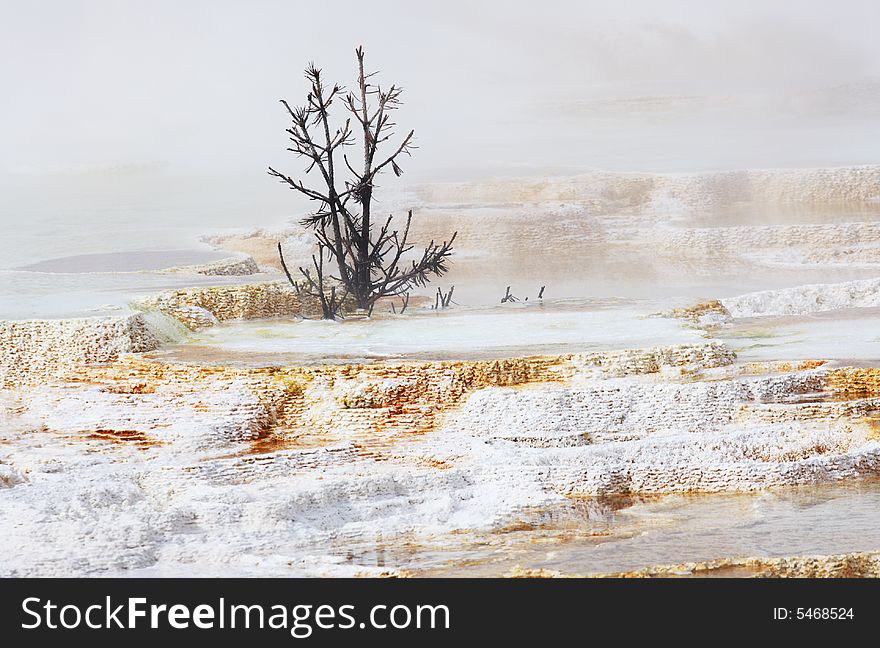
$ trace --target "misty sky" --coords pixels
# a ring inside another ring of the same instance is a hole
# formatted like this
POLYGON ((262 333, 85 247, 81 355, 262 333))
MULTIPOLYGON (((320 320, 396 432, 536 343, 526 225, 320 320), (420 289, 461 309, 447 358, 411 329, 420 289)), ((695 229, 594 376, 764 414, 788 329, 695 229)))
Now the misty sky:
POLYGON ((880 162, 877 145, 880 141, 880 3, 875 1, 599 2, 572 1, 512 2, 329 2, 48 1, 22 2, 2 0, 0 12, 0 80, 5 94, 0 110, 0 172, 14 175, 148 168, 245 177, 262 182, 267 163, 299 167, 285 157, 284 113, 277 99, 301 100, 306 90, 300 69, 314 59, 331 78, 353 83, 355 45, 366 46, 369 66, 383 71, 379 79, 405 86, 407 103, 398 116, 402 126, 415 127, 420 148, 406 170, 411 180, 478 177, 482 174, 593 167, 627 170, 688 170, 880 162))

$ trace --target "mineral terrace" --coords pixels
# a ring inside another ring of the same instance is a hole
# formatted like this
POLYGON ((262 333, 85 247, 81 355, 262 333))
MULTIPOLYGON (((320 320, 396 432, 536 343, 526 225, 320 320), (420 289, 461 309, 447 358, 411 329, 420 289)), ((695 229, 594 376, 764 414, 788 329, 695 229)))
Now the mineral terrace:
MULTIPOLYGON (((869 219, 828 223, 704 226, 705 211, 748 199, 752 204, 869 205, 877 199, 880 171, 872 166, 853 169, 769 172, 683 177, 595 175, 585 179, 494 187, 422 187, 415 194, 436 217, 465 204, 473 217, 492 220, 501 200, 524 205, 511 216, 516 236, 487 247, 478 230, 459 221, 465 248, 456 280, 464 283, 482 267, 503 275, 493 255, 517 249, 537 226, 534 216, 543 204, 551 232, 585 251, 602 247, 603 268, 613 268, 619 259, 640 259, 647 276, 666 276, 690 267, 702 276, 746 268, 770 274, 783 262, 821 274, 828 264, 847 264, 861 273, 833 282, 805 282, 765 289, 674 299, 636 325, 662 320, 694 335, 692 342, 615 348, 613 330, 601 344, 552 353, 496 352, 492 358, 390 357, 320 363, 219 361, 175 355, 175 349, 229 322, 257 320, 267 327, 317 313, 315 300, 298 294, 270 273, 272 232, 214 238, 215 245, 252 256, 209 266, 204 272, 247 276, 248 283, 167 291, 138 301, 115 317, 0 322, 0 575, 176 574, 309 574, 416 575, 457 563, 447 557, 423 570, 405 556, 445 549, 528 525, 534 516, 577 502, 675 494, 750 493, 867 479, 880 473, 880 361, 853 354, 786 355, 784 347, 767 356, 737 342, 743 323, 837 312, 871 314, 880 306, 880 280, 870 276, 880 262, 880 222, 869 219), (388 565, 369 556, 391 546, 388 565)), ((707 556, 706 561, 614 571, 637 576, 700 575, 877 576, 878 555, 864 552, 821 556, 707 556)), ((499 572, 523 576, 564 575, 524 565, 499 572)))

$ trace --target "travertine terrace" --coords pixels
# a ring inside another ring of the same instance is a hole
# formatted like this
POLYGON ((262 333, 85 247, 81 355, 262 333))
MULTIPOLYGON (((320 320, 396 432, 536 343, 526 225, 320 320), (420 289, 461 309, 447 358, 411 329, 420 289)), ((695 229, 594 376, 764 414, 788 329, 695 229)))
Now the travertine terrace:
POLYGON ((543 330, 520 330, 517 345, 499 345, 484 353, 427 340, 413 353, 353 354, 318 363, 314 357, 361 324, 298 322, 319 312, 315 299, 296 293, 272 271, 274 244, 283 237, 293 264, 308 251, 298 230, 212 236, 213 244, 246 256, 173 271, 228 278, 242 275, 244 283, 169 289, 131 301, 114 317, 0 321, 0 516, 2 575, 163 574, 373 574, 467 573, 468 564, 522 576, 616 572, 636 576, 702 575, 876 576, 877 554, 845 547, 814 557, 730 553, 638 563, 639 569, 557 570, 525 565, 513 572, 484 549, 451 559, 458 546, 501 547, 521 530, 560 552, 573 535, 581 542, 634 538, 655 522, 631 505, 633 521, 587 531, 604 504, 632 498, 755 496, 781 489, 850 484, 880 473, 880 356, 851 346, 849 330, 869 331, 880 303, 877 167, 855 168, 665 176, 596 173, 576 178, 414 188, 407 197, 420 203, 428 224, 459 227, 463 249, 452 273, 463 316, 426 312, 427 293, 406 316, 381 315, 390 339, 474 321, 491 329, 475 342, 513 335, 493 322, 566 320, 594 317, 597 330, 559 336, 551 350, 540 345, 543 330), (326 334, 309 360, 228 350, 211 332, 226 329, 287 352, 326 334), (493 304, 509 282, 533 298, 504 310, 493 304), (589 512, 573 528, 558 512, 582 506, 589 512), (539 302, 532 287, 546 284, 556 296, 539 302), (779 328, 827 325, 814 339, 811 327, 782 335, 779 328), (730 271, 742 272, 744 288, 730 289, 730 271), (752 210, 775 215, 763 224, 746 217, 752 210), (852 329, 834 331, 844 313, 852 329), (565 266, 565 258, 578 258, 578 273, 565 266), (656 343, 629 345, 626 340, 655 338, 656 343))
POLYGON ((141 314, 125 316, 58 320, 0 321, 0 387, 13 387, 34 382, 41 383, 62 376, 66 371, 91 364, 115 361, 122 354, 156 349, 160 342, 141 314))
POLYGON ((254 319, 284 316, 293 317, 313 317, 321 312, 317 298, 296 292, 285 282, 264 282, 260 283, 227 286, 183 289, 164 292, 154 297, 140 301, 137 306, 146 310, 156 310, 177 319, 189 328, 195 330, 211 326, 221 321, 240 319, 254 319))
MULTIPOLYGON (((880 574, 880 554, 867 552, 849 554, 818 556, 798 556, 763 559, 758 558, 726 559, 706 562, 656 566, 637 571, 588 575, 618 578, 646 578, 702 576, 771 578, 877 578, 880 574)), ((508 575, 515 578, 549 578, 574 577, 574 575, 544 570, 531 570, 519 568, 511 571, 508 575)))

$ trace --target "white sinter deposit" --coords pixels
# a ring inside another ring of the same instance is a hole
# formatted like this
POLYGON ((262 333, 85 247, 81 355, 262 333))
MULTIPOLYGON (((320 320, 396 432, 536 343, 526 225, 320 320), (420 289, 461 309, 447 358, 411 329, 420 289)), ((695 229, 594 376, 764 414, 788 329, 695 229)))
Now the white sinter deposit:
MULTIPOLYGON (((693 492, 754 492, 773 487, 820 484, 876 475, 880 467, 880 369, 842 367, 845 352, 798 363, 780 346, 772 362, 748 363, 699 328, 757 316, 794 316, 880 306, 880 280, 869 273, 880 257, 880 166, 849 168, 672 175, 590 173, 579 177, 420 187, 410 197, 422 205, 414 239, 458 229, 459 256, 440 287, 457 286, 455 295, 468 307, 441 312, 376 313, 373 322, 302 322, 317 306, 282 281, 172 289, 179 277, 162 274, 164 292, 138 302, 147 311, 103 319, 0 321, 0 576, 105 575, 346 575, 395 571, 358 551, 400 552, 459 547, 466 537, 479 537, 491 557, 504 533, 527 526, 537 510, 550 516, 575 501, 693 492), (756 288, 763 289, 691 309, 687 323, 643 315, 756 288), (530 304, 497 304, 507 285, 530 304), (835 284, 826 274, 842 266, 848 274, 835 284), (286 353, 309 358, 309 364, 278 360, 286 353), (544 283, 547 303, 534 303, 544 283), (168 339, 189 343, 160 347, 168 339)), ((277 234, 257 232, 211 238, 216 245, 249 255, 181 272, 250 273, 275 263, 277 234)), ((294 230, 287 246, 294 267, 310 247, 294 230)))
POLYGON ((299 374, 241 373, 238 379, 224 373, 179 368, 179 378, 154 373, 160 368, 122 366, 118 378, 96 385, 49 386, 4 399, 2 412, 7 445, 0 445, 4 507, 0 507, 2 575, 114 574, 113 573, 208 574, 370 574, 370 567, 344 558, 348 542, 394 541, 397 536, 414 542, 456 543, 454 532, 492 531, 516 524, 533 509, 563 503, 565 496, 609 496, 643 492, 748 491, 781 485, 811 484, 873 474, 880 467, 880 445, 860 418, 878 404, 876 398, 825 404, 783 404, 787 397, 827 390, 832 369, 741 376, 729 352, 719 344, 550 359, 546 376, 536 381, 464 391, 460 407, 441 404, 456 402, 457 384, 493 367, 492 360, 478 365, 426 363, 409 379, 365 380, 347 367, 315 368, 305 382, 291 383, 299 374), (313 431, 310 441, 283 435, 308 433, 308 429, 277 428, 292 407, 302 407, 313 431), (405 421, 418 423, 419 408, 450 409, 433 425, 416 433, 405 421), (350 395, 346 383, 371 385, 369 398, 350 395), (259 446, 268 429, 281 445, 259 446), (410 410, 416 418, 394 418, 410 410))
POLYGON ((837 283, 803 285, 782 289, 755 292, 720 300, 733 318, 790 315, 800 315, 844 309, 880 307, 880 278, 837 283))

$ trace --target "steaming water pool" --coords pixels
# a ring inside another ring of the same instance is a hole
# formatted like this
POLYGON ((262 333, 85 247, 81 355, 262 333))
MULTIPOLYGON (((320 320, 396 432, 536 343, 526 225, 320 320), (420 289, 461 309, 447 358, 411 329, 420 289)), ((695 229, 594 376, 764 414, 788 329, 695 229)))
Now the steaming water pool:
POLYGON ((396 358, 455 359, 498 357, 519 353, 531 355, 696 343, 705 341, 697 331, 683 328, 678 321, 648 316, 656 310, 656 305, 624 300, 595 300, 524 306, 518 305, 476 310, 458 309, 444 312, 418 311, 401 316, 379 315, 369 321, 352 319, 338 322, 315 320, 273 320, 269 322, 235 322, 213 327, 197 334, 191 342, 171 348, 168 354, 179 359, 258 363, 271 362, 325 362, 337 360, 396 358))

